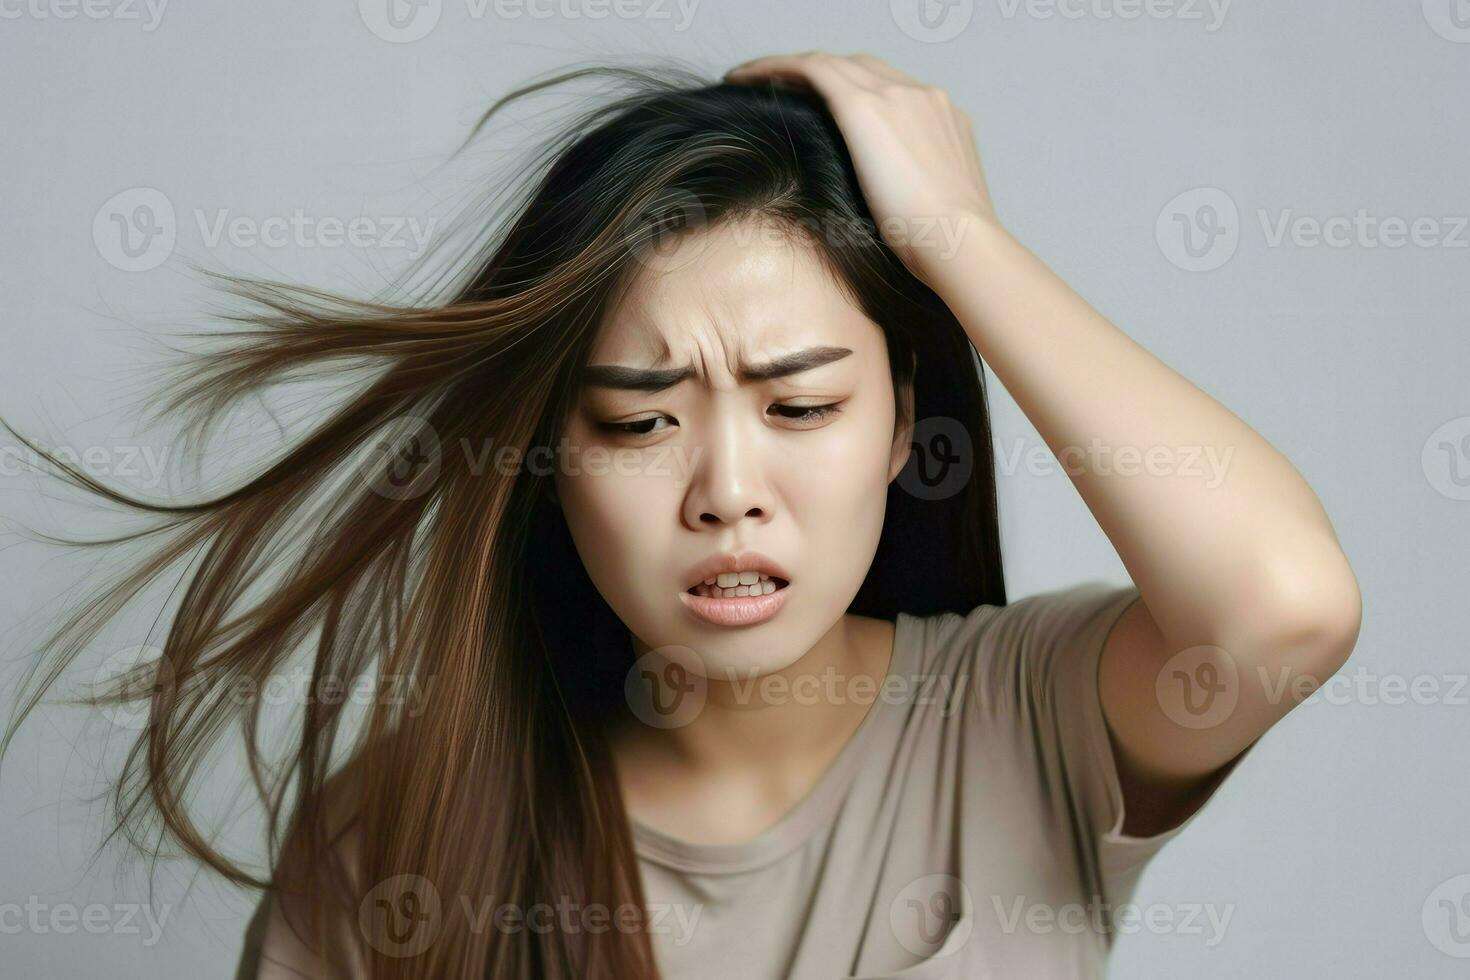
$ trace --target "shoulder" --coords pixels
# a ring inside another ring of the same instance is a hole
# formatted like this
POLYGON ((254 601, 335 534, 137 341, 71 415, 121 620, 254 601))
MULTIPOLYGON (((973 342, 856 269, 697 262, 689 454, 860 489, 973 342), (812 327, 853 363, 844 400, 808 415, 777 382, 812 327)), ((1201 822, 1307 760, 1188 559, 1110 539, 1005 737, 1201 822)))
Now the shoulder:
POLYGON ((909 641, 917 646, 920 659, 932 667, 965 662, 998 666, 1008 662, 1033 661, 1068 645, 1085 644, 1095 639, 1100 648, 1109 628, 1138 596, 1136 586, 1113 584, 1098 580, 1089 580, 1074 585, 1042 591, 1002 605, 981 604, 963 613, 948 611, 926 616, 901 614, 900 621, 909 632, 909 641))
POLYGON ((1039 592, 1003 605, 981 604, 964 613, 944 612, 928 616, 901 615, 899 624, 912 648, 907 654, 915 672, 925 675, 939 675, 964 688, 980 710, 978 717, 998 721, 1024 708, 1025 718, 1055 708, 1056 702, 1095 688, 1098 666, 1109 631, 1138 596, 1137 587, 1090 580, 1078 584, 1039 592))
POLYGON ((351 882, 354 894, 360 890, 362 871, 360 862, 363 771, 358 758, 324 781, 322 795, 323 828, 328 851, 313 855, 308 836, 299 823, 294 823, 284 839, 272 876, 275 886, 264 893, 247 927, 235 980, 279 980, 286 978, 341 976, 341 972, 332 970, 321 957, 315 944, 304 939, 312 933, 314 920, 306 888, 324 889, 332 887, 327 867, 340 868, 351 882))

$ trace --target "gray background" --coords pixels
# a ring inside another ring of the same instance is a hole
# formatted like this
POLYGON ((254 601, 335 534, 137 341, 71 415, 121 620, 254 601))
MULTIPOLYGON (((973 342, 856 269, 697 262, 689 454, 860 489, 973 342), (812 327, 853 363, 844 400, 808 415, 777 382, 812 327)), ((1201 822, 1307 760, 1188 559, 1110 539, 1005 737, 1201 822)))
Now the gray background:
MULTIPOLYGON (((949 91, 972 118, 999 212, 1015 233, 1120 327, 1236 412, 1291 458, 1322 498, 1364 589, 1366 621, 1346 675, 1364 672, 1359 686, 1301 705, 1269 734, 1191 829, 1155 859, 1134 901, 1176 910, 1198 903, 1234 910, 1222 942, 1178 929, 1121 938, 1112 977, 1462 977, 1470 965, 1470 900, 1451 933, 1446 905, 1470 893, 1467 823, 1465 643, 1470 453, 1470 256, 1465 175, 1470 169, 1470 7, 1463 2, 1237 3, 1226 8, 1101 0, 1061 7, 987 0, 950 7, 943 40, 917 27, 912 2, 815 4, 703 0, 688 19, 670 2, 601 6, 582 0, 535 8, 429 4, 418 40, 390 39, 379 3, 179 2, 154 15, 138 6, 9 0, 0 6, 3 339, 0 414, 43 440, 89 454, 94 472, 148 494, 181 493, 197 484, 139 461, 136 450, 170 453, 169 424, 143 425, 123 407, 146 390, 137 369, 152 362, 155 331, 201 325, 205 296, 185 262, 362 292, 379 291, 414 251, 387 238, 349 247, 312 237, 279 245, 207 240, 195 216, 351 218, 443 215, 494 179, 494 148, 438 170, 483 107, 535 73, 602 58, 672 55, 710 72, 772 50, 870 51, 949 91), (175 246, 152 268, 129 272, 109 222, 160 196, 175 210, 175 246), (1334 244, 1272 237, 1283 215, 1323 220, 1363 210, 1371 228, 1334 244), (1207 225, 1225 232, 1196 260, 1183 249, 1179 221, 1207 225), (1421 222, 1420 242, 1382 246, 1377 221, 1421 222), (1438 694, 1393 704, 1387 678, 1438 685, 1438 694)), ((230 977, 253 897, 173 859, 158 863, 154 911, 170 914, 156 943, 111 907, 145 901, 148 864, 113 847, 91 862, 106 811, 88 802, 129 740, 127 726, 48 706, 24 727, 0 775, 0 976, 230 977), (96 933, 45 916, 105 904, 96 933), (26 902, 45 908, 40 928, 22 920, 26 902)), ((6 689, 59 603, 110 566, 14 536, 16 523, 89 536, 117 525, 20 471, 8 441, 0 491, 0 604, 6 689)), ((1001 472, 1004 540, 1012 597, 1089 578, 1123 580, 1122 566, 1060 469, 1001 472)), ((259 854, 258 818, 235 814, 223 780, 204 802, 235 855, 259 854)), ((273 448, 280 432, 244 415, 220 441, 242 466, 273 448)), ((995 387, 996 438, 1002 453, 1042 445, 1009 398, 995 387)), ((166 596, 159 592, 123 621, 86 663, 141 642, 166 596)), ((524 132, 555 124, 554 99, 524 132)))

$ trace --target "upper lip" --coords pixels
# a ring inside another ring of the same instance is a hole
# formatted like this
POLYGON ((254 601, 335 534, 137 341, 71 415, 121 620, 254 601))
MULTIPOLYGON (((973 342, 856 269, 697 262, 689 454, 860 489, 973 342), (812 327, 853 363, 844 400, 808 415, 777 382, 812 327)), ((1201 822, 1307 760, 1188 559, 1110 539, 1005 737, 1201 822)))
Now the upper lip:
POLYGON ((686 588, 693 588, 722 573, 728 573, 752 571, 790 582, 790 576, 780 564, 762 553, 751 551, 729 553, 721 553, 708 557, 690 569, 687 575, 686 588))

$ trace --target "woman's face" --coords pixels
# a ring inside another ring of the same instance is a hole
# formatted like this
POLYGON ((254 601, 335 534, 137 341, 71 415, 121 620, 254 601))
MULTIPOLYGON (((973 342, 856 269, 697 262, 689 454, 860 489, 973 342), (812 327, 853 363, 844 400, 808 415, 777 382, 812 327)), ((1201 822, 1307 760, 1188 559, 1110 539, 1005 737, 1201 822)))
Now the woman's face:
POLYGON ((810 245, 788 239, 755 220, 719 224, 688 233, 669 249, 643 264, 621 303, 608 314, 594 343, 585 384, 565 431, 554 487, 579 554, 595 586, 635 637, 635 652, 678 645, 697 652, 696 665, 710 679, 763 674, 789 667, 840 621, 871 566, 883 524, 887 489, 908 456, 908 431, 896 432, 896 407, 883 332, 845 297, 810 245), (755 583, 756 596, 727 594, 709 562, 738 553, 759 553, 771 580, 755 583))

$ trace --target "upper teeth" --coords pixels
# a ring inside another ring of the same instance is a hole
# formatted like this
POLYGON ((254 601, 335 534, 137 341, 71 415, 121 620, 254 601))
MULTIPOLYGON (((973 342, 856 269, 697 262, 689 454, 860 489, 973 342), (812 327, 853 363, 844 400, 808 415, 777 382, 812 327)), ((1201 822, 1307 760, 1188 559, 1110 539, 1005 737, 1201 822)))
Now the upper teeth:
POLYGON ((705 580, 702 584, 694 586, 691 591, 699 595, 718 598, 728 598, 769 594, 778 588, 777 582, 770 576, 752 571, 735 573, 721 573, 705 580))
POLYGON ((717 585, 722 588, 731 588, 740 585, 751 585, 759 582, 771 580, 769 576, 751 571, 735 573, 720 573, 715 577, 704 580, 705 585, 717 585))

